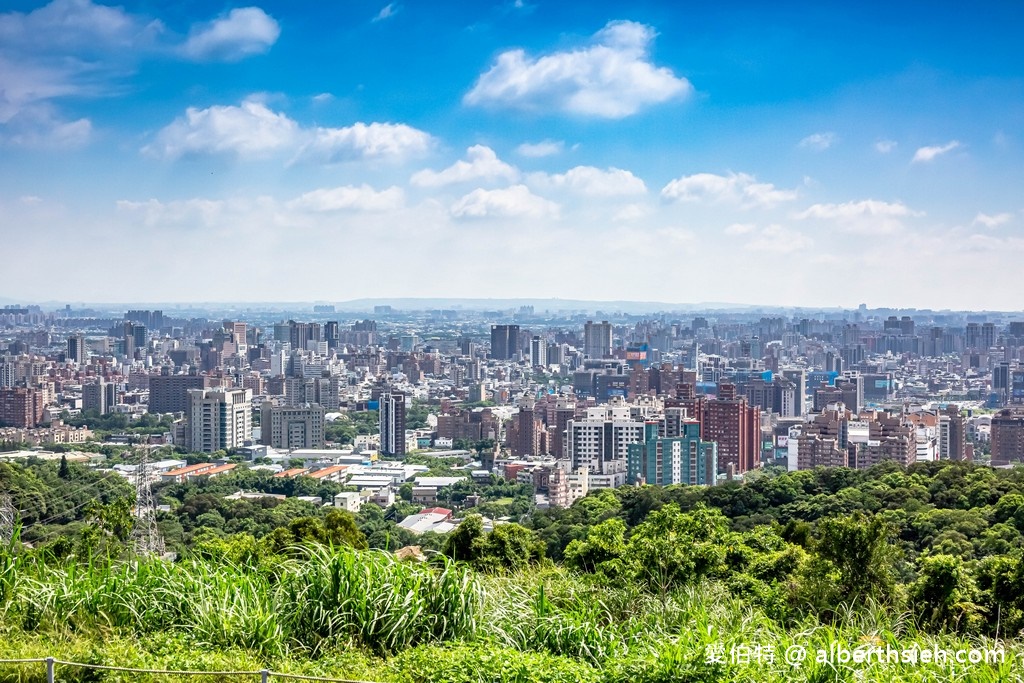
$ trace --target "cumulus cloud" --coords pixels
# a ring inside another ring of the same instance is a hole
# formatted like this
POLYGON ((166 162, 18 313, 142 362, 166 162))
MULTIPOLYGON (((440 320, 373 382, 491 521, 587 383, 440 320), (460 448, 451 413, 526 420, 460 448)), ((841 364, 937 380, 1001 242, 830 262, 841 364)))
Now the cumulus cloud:
POLYGON ((823 151, 829 148, 839 139, 835 132, 822 132, 810 135, 802 139, 797 145, 801 148, 816 151, 823 151))
POLYGON ((317 212, 342 211, 387 211, 402 208, 404 201, 404 195, 401 189, 395 186, 379 191, 366 184, 358 186, 344 186, 333 188, 318 189, 303 194, 287 203, 287 208, 317 212))
POLYGON ((830 221, 835 223, 846 232, 861 234, 889 234, 895 232, 903 227, 903 219, 922 216, 923 212, 913 211, 901 202, 888 202, 869 199, 842 203, 821 203, 813 205, 805 210, 796 214, 795 218, 802 220, 813 219, 830 221))
POLYGON ((347 127, 305 129, 285 114, 273 111, 262 101, 251 97, 238 105, 214 106, 204 109, 191 107, 180 117, 160 131, 153 143, 143 148, 143 152, 155 156, 172 159, 193 155, 214 154, 229 154, 244 158, 256 158, 279 152, 295 151, 295 159, 329 163, 347 160, 398 157, 421 152, 429 147, 431 139, 427 133, 402 124, 359 122, 347 127))
POLYGON ((687 79, 677 76, 669 69, 651 64, 649 51, 656 34, 652 27, 631 21, 612 21, 594 36, 590 45, 574 50, 558 52, 539 57, 531 57, 522 49, 509 50, 499 55, 495 64, 481 76, 463 99, 466 104, 517 108, 545 113, 555 112, 615 119, 633 115, 645 107, 688 95, 694 89, 687 79))
POLYGON ((508 188, 489 190, 479 188, 467 194, 455 202, 450 209, 451 215, 457 218, 509 217, 532 218, 556 218, 559 214, 560 208, 558 204, 533 194, 525 185, 518 184, 508 188))
POLYGON ((932 161, 938 157, 960 147, 961 143, 957 140, 953 140, 943 145, 935 146, 927 146, 917 149, 911 163, 924 162, 928 162, 932 161))
POLYGON ((516 149, 516 153, 521 156, 531 158, 538 158, 555 155, 561 153, 564 148, 564 141, 544 140, 537 143, 522 143, 516 149))
POLYGON ((577 166, 562 174, 535 173, 530 175, 529 182, 536 187, 552 190, 566 189, 581 194, 597 197, 640 195, 647 192, 646 186, 642 180, 629 171, 612 167, 605 170, 590 166, 577 166))
POLYGON ((428 150, 434 141, 428 133, 404 124, 373 122, 369 124, 358 122, 350 126, 339 128, 317 128, 313 131, 312 138, 299 152, 299 159, 329 163, 362 159, 401 159, 422 154, 428 150))
POLYGON ((243 157, 257 157, 294 146, 299 136, 300 129, 297 123, 285 115, 271 110, 263 103, 250 98, 238 106, 214 106, 204 109, 189 107, 184 116, 177 119, 159 132, 154 143, 145 147, 142 151, 154 155, 172 159, 190 155, 231 153, 243 157))
POLYGON ((898 146, 898 142, 891 140, 885 139, 876 141, 873 148, 878 152, 884 154, 888 154, 898 146))
POLYGON ((411 179, 412 184, 421 187, 439 187, 457 183, 482 180, 488 181, 503 180, 513 182, 519 178, 519 172, 514 167, 500 160, 491 148, 481 145, 473 145, 466 150, 466 160, 459 160, 444 170, 436 171, 426 168, 414 174, 411 179))
POLYGON ((670 182, 662 189, 661 196, 667 200, 685 202, 726 203, 747 207, 759 206, 770 207, 782 202, 791 201, 797 198, 797 191, 777 189, 772 183, 759 183, 754 176, 744 173, 732 173, 725 176, 708 173, 701 173, 681 177, 670 182))
POLYGON ((258 7, 234 8, 228 14, 205 24, 194 26, 187 39, 180 48, 182 54, 189 59, 205 61, 213 59, 229 61, 236 61, 252 55, 263 54, 276 42, 280 34, 280 27, 275 20, 258 7))
POLYGON ((994 228, 1007 223, 1013 219, 1013 214, 1009 213, 1001 213, 994 215, 990 215, 979 212, 972 222, 972 226, 980 225, 989 228, 994 228))

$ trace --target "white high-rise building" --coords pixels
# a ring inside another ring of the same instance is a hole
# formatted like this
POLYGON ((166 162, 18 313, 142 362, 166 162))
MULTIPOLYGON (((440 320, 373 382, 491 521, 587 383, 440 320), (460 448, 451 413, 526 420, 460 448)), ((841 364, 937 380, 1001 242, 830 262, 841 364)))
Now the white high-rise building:
POLYGON ((615 487, 625 485, 629 444, 644 442, 644 421, 631 419, 629 406, 606 405, 587 409, 587 416, 580 420, 569 420, 566 430, 566 451, 574 470, 586 467, 591 476, 591 487, 597 487, 607 485, 615 487))
POLYGON ((531 365, 535 367, 544 366, 548 365, 547 356, 547 344, 545 340, 538 336, 534 336, 531 340, 530 345, 530 357, 531 365))
POLYGON ((188 406, 187 447, 193 452, 210 452, 242 447, 251 437, 251 411, 252 391, 248 389, 218 389, 194 389, 188 391, 188 406))

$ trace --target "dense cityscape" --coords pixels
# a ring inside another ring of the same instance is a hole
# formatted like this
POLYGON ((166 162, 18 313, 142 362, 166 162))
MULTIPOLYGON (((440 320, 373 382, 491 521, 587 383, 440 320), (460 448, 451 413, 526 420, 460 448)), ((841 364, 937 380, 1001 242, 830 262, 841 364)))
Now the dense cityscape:
MULTIPOLYGON (((251 312, 225 320, 153 310, 106 311, 7 306, 2 310, 4 355, 0 356, 0 435, 5 443, 43 446, 96 440, 89 417, 123 416, 129 430, 104 433, 105 438, 192 453, 237 452, 252 460, 267 458, 283 472, 293 450, 306 454, 304 474, 343 464, 353 465, 338 481, 362 475, 365 462, 439 450, 476 457, 479 469, 533 485, 540 503, 565 507, 590 489, 636 484, 715 484, 767 465, 799 470, 823 466, 869 467, 881 462, 974 461, 1005 467, 1024 460, 1024 315, 860 310, 789 314, 709 312, 698 315, 535 311, 535 305, 500 311, 402 310, 379 304, 369 316, 336 314, 332 305, 281 312, 251 312), (339 436, 326 427, 363 415, 377 423, 371 433, 339 436), (130 427, 148 414, 167 426, 164 432, 136 435, 130 427), (415 407, 426 415, 414 425, 407 419, 415 407)), ((390 488, 358 487, 387 500, 390 488)))
POLYGON ((0 605, 0 683, 671 683, 1024 683, 1024 317, 1019 274, 1024 245, 1024 87, 1021 3, 695 3, 550 0, 155 3, 150 0, 13 0, 0 4, 0 605))

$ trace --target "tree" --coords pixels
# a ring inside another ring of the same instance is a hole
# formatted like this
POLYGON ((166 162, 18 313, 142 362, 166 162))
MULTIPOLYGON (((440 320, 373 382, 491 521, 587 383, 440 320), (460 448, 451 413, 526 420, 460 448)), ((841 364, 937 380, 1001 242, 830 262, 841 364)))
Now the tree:
POLYGON ((975 604, 976 588, 972 579, 965 569, 961 558, 949 555, 935 555, 922 559, 918 578, 911 587, 910 592, 913 607, 920 621, 936 629, 946 629, 955 631, 974 630, 980 623, 980 608, 975 604))
POLYGON ((484 534, 481 516, 474 514, 470 514, 456 528, 447 535, 443 548, 443 553, 455 561, 472 562, 477 559, 477 554, 480 550, 476 543, 484 534))
POLYGON ((622 572, 622 558, 627 548, 625 538, 626 524, 620 518, 612 518, 590 528, 585 539, 576 539, 570 542, 564 552, 564 561, 567 566, 587 573, 598 573, 609 580, 616 580, 622 572))
POLYGON ((60 479, 66 480, 70 478, 70 472, 67 458, 66 454, 62 454, 59 468, 58 475, 60 479))
POLYGON ((651 513, 644 522, 636 527, 627 544, 625 558, 636 580, 658 595, 664 596, 674 588, 724 571, 725 542, 728 532, 727 520, 718 510, 699 505, 685 514, 673 503, 651 513))
POLYGON ((478 569, 495 573, 519 571, 539 562, 544 557, 544 545, 531 530, 514 523, 496 525, 494 530, 485 536, 479 537, 473 542, 473 551, 477 556, 474 563, 478 569))
POLYGON ((323 521, 327 541, 336 546, 342 545, 364 550, 369 547, 366 538, 356 525, 355 517, 348 511, 337 509, 332 509, 327 514, 323 521))
POLYGON ((816 555, 808 567, 809 600, 821 611, 829 611, 842 602, 854 604, 869 598, 888 603, 896 597, 896 562, 899 555, 899 548, 891 542, 895 531, 879 514, 869 517, 858 511, 848 518, 830 517, 821 520, 818 525, 818 535, 813 545, 816 555))

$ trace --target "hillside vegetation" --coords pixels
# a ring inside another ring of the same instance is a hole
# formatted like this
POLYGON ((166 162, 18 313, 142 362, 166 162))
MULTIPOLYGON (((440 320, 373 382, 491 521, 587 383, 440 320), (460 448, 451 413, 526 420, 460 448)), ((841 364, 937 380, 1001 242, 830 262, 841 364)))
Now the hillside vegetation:
MULTIPOLYGON (((713 488, 647 487, 595 492, 566 510, 538 511, 486 534, 478 517, 468 516, 449 537, 432 539, 427 562, 401 561, 382 548, 395 514, 366 509, 358 515, 299 507, 275 520, 272 505, 260 525, 244 532, 211 525, 202 533, 189 532, 189 549, 174 563, 130 556, 119 495, 64 513, 57 538, 43 539, 31 550, 15 542, 0 555, 0 636, 8 656, 42 656, 157 668, 272 669, 375 681, 946 681, 1008 681, 1021 679, 1020 631, 1024 626, 1024 565, 1021 561, 1024 478, 1018 470, 997 471, 968 464, 933 463, 903 469, 886 465, 866 471, 836 470, 763 475, 747 484, 713 488), (869 661, 853 661, 852 652, 868 653, 869 661)), ((52 497, 67 490, 75 469, 51 477, 54 464, 35 463, 26 468, 0 464, 0 482, 28 482, 40 509, 55 509, 52 497)), ((186 526, 208 512, 184 512, 193 500, 212 493, 177 489, 181 504, 161 521, 186 526)), ((63 680, 139 680, 67 670, 63 680)), ((31 680, 22 669, 0 666, 0 679, 31 680)))

